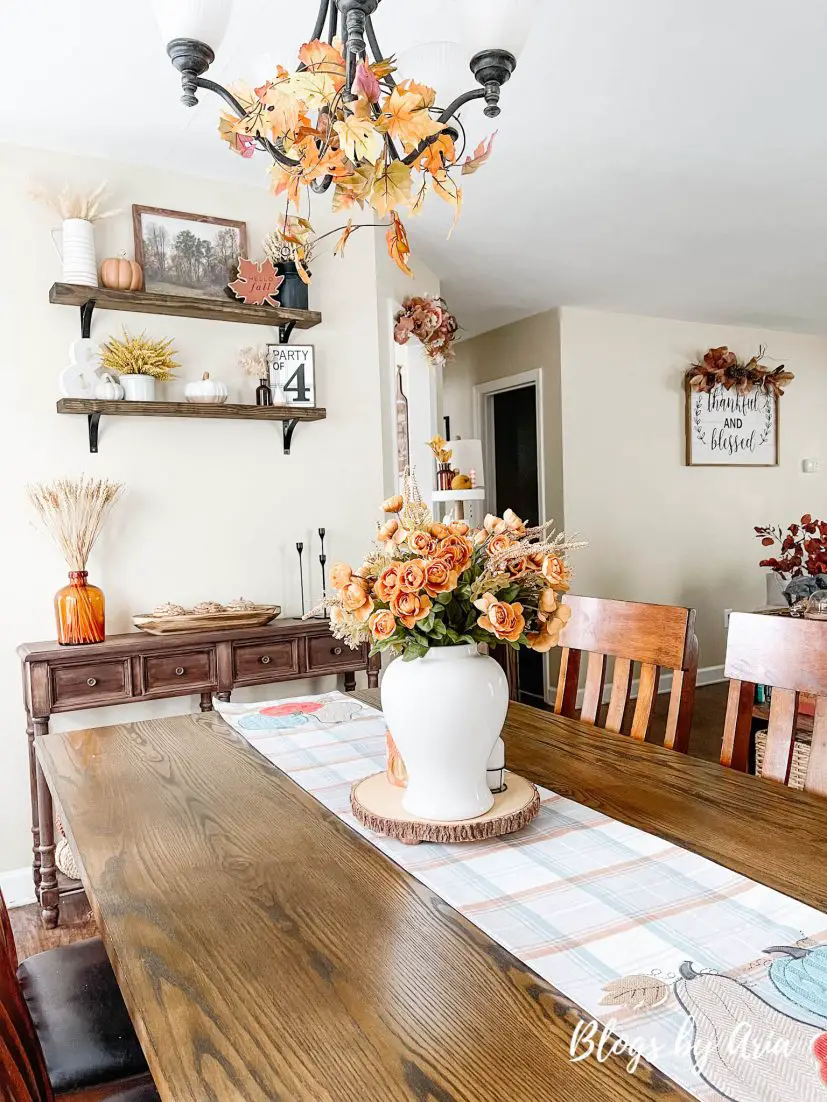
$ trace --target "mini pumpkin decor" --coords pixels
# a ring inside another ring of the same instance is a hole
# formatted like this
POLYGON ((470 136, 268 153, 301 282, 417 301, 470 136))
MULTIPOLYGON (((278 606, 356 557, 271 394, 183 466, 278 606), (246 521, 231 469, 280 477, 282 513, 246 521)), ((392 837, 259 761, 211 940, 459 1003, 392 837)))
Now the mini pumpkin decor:
POLYGON ((465 474, 460 473, 453 476, 451 485, 451 489, 455 491, 472 489, 472 485, 470 477, 465 474))
POLYGON ((212 404, 222 404, 226 402, 228 397, 228 388, 223 382, 211 378, 209 372, 204 372, 201 379, 187 384, 185 388, 185 397, 188 402, 212 404))
POLYGON ((141 266, 135 261, 122 256, 118 258, 108 258, 103 261, 100 268, 100 282, 105 288, 122 291, 133 291, 140 290, 143 284, 143 272, 141 266))
POLYGON ((816 1048, 823 1031, 818 1027, 806 1024, 778 1011, 747 986, 724 975, 698 972, 689 961, 680 966, 680 976, 675 985, 675 993, 679 1003, 694 1025, 691 1053, 697 1072, 706 1083, 732 1102, 752 1102, 759 1097, 764 1102, 821 1102, 825 1088, 816 1048), (748 1046, 738 1041, 748 1035, 748 1046), (761 1083, 760 1093, 756 1093, 756 1085, 761 1083))
POLYGON ((96 399, 107 401, 118 401, 124 399, 124 389, 112 374, 105 372, 96 385, 94 393, 96 399))
POLYGON ((783 954, 774 960, 769 971, 770 980, 784 996, 802 1009, 827 1019, 827 945, 808 948, 796 946, 773 946, 763 951, 768 954, 783 954))

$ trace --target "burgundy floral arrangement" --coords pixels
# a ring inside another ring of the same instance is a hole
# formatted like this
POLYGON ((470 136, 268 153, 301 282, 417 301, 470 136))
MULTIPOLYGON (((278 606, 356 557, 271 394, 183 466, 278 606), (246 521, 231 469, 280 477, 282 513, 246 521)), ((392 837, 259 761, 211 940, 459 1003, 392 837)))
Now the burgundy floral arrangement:
POLYGON ((691 387, 702 392, 709 392, 719 384, 728 390, 734 387, 738 393, 746 393, 756 387, 777 397, 782 395, 784 387, 795 378, 792 372, 786 371, 784 364, 773 370, 760 366, 766 351, 763 345, 749 361, 743 362, 724 345, 707 351, 700 363, 693 364, 687 371, 686 376, 691 387))
POLYGON ((417 337, 422 344, 430 362, 436 366, 441 366, 455 354, 452 345, 459 328, 456 318, 450 312, 444 299, 436 296, 415 296, 403 299, 403 308, 395 315, 394 340, 401 345, 406 344, 412 335, 417 337))
POLYGON ((799 523, 791 523, 786 530, 778 526, 755 527, 755 533, 764 547, 779 546, 780 556, 763 559, 758 566, 769 568, 783 578, 796 578, 806 575, 812 576, 827 575, 827 522, 813 518, 810 514, 805 514, 799 523))

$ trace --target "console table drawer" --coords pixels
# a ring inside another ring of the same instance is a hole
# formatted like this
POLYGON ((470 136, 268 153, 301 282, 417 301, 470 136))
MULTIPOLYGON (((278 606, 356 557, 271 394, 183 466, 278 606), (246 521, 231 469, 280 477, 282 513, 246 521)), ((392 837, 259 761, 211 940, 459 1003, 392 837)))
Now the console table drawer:
POLYGON ((233 668, 234 682, 241 684, 264 683, 290 677, 296 677, 299 672, 298 642, 294 640, 286 641, 235 645, 233 649, 233 668))
POLYGON ((127 662, 119 659, 51 668, 51 679, 53 707, 61 709, 123 700, 131 697, 131 687, 127 662))
POLYGON ((355 669, 363 666, 366 660, 366 654, 364 648, 353 650, 345 643, 330 636, 325 636, 307 639, 308 672, 334 671, 340 669, 355 669))
POLYGON ((170 654, 143 658, 143 685, 145 693, 149 694, 181 690, 183 692, 194 689, 206 689, 216 685, 214 653, 211 649, 197 651, 180 651, 170 654))

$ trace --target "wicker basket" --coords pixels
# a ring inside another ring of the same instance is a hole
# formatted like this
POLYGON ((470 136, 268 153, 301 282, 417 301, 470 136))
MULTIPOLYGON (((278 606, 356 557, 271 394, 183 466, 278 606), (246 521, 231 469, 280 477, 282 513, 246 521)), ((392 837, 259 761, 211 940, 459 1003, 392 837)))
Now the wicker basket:
MULTIPOLYGON (((789 780, 789 787, 803 790, 807 772, 811 749, 812 735, 801 731, 796 732, 789 780)), ((761 776, 766 748, 767 730, 761 729, 755 733, 756 751, 756 775, 761 776)))

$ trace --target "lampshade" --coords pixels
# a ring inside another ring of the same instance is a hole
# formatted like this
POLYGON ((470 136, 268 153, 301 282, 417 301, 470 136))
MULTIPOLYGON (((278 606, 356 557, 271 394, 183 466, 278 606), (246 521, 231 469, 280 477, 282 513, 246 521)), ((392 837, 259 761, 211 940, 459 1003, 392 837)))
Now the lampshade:
POLYGON ((193 39, 203 43, 215 51, 219 47, 225 32, 232 8, 232 0, 152 0, 157 20, 165 43, 178 38, 193 39))
POLYGON ((447 41, 432 41, 416 45, 398 53, 396 80, 414 79, 419 83, 434 88, 437 93, 436 106, 443 108, 468 87, 468 59, 465 55, 465 50, 456 43, 447 41))
POLYGON ((518 58, 527 40, 538 4, 535 0, 461 0, 462 39, 469 56, 485 50, 496 49, 507 50, 518 58))

